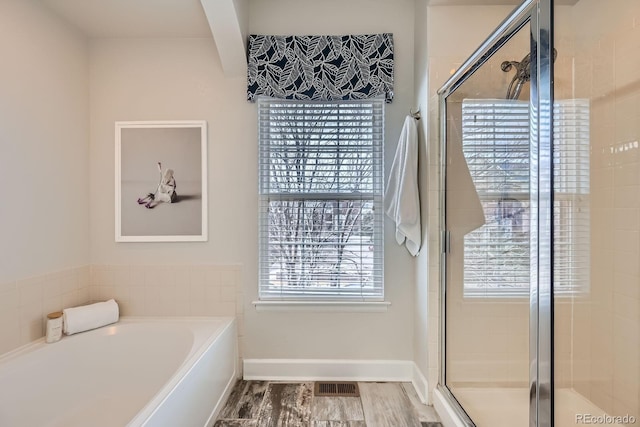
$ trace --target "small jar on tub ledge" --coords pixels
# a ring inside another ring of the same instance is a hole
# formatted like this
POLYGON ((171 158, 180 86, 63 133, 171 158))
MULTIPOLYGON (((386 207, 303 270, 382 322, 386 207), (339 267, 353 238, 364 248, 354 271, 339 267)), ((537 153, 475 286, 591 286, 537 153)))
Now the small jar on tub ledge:
POLYGON ((63 313, 59 311, 47 314, 46 334, 45 339, 46 343, 51 343, 56 342, 60 340, 62 336, 63 326, 63 313))

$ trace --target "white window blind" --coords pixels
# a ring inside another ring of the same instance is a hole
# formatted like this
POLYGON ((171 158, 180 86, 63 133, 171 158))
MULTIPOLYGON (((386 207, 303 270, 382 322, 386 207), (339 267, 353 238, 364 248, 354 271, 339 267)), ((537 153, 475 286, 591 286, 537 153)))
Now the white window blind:
POLYGON ((485 213, 485 225, 466 235, 464 239, 464 296, 518 296, 528 293, 530 272, 529 231, 530 208, 529 197, 529 104, 512 100, 464 100, 462 106, 463 152, 485 213))
POLYGON ((585 99, 570 99, 555 102, 554 107, 554 240, 553 244, 554 252, 553 269, 554 291, 556 295, 574 295, 590 292, 590 243, 590 126, 589 101, 585 99))
MULTIPOLYGON (((484 209, 486 224, 464 237, 464 295, 468 297, 515 297, 529 295, 530 274, 529 127, 529 102, 514 100, 464 100, 462 107, 463 151, 472 177, 484 209)), ((554 287, 556 294, 573 293, 588 290, 589 252, 589 212, 588 208, 589 164, 589 131, 588 104, 583 100, 557 101, 554 106, 554 287)))
POLYGON ((382 206, 383 184, 383 100, 314 102, 262 99, 258 103, 259 125, 259 178, 260 210, 259 229, 260 251, 259 292, 261 300, 294 300, 298 299, 383 301, 383 211, 382 206))

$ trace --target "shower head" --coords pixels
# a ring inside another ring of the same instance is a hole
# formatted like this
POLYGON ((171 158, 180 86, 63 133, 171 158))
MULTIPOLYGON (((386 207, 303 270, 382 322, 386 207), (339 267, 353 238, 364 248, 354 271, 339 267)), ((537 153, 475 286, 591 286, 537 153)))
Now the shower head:
MULTIPOLYGON (((518 99, 520 95, 523 85, 531 79, 531 61, 530 54, 527 54, 520 62, 516 61, 502 61, 501 68, 503 72, 508 72, 514 67, 516 72, 509 85, 507 92, 506 99, 518 99)), ((557 50, 553 49, 553 61, 555 61, 557 54, 557 50)))

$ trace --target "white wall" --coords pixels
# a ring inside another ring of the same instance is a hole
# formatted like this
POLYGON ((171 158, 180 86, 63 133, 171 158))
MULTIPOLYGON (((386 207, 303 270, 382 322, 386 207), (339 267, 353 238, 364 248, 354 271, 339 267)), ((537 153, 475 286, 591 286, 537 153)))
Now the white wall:
POLYGON ((43 317, 50 312, 60 310, 65 305, 75 305, 88 301, 89 228, 88 223, 88 53, 84 37, 53 16, 38 2, 30 0, 0 1, 0 50, 2 57, 0 68, 0 172, 2 178, 2 200, 0 204, 0 297, 0 354, 43 336, 43 317))
MULTIPOLYGON (((422 233, 423 248, 416 260, 415 267, 415 288, 413 337, 414 361, 423 375, 429 378, 429 349, 434 346, 429 345, 429 333, 428 329, 429 321, 429 304, 431 300, 428 287, 429 259, 429 253, 438 250, 437 245, 429 242, 428 222, 429 212, 428 172, 431 168, 428 163, 434 156, 428 157, 429 147, 434 143, 427 145, 428 105, 428 60, 427 37, 428 9, 427 2, 421 1, 415 1, 414 34, 415 45, 414 66, 415 107, 420 108, 422 119, 418 122, 419 140, 419 177, 421 209, 422 233)), ((429 380, 435 384, 436 380, 434 378, 429 380)))
POLYGON ((11 0, 0 2, 0 51, 3 55, 0 70, 0 167, 3 182, 0 215, 3 223, 0 244, 0 284, 50 272, 87 264, 89 243, 88 222, 88 77, 87 46, 83 36, 67 27, 38 2, 30 0, 11 0))
MULTIPOLYGON (((394 241, 392 224, 387 220, 385 238, 385 294, 392 305, 387 313, 337 313, 265 312, 245 311, 247 344, 246 349, 247 357, 267 358, 392 359, 412 360, 412 320, 414 289, 413 262, 406 249, 397 246, 394 241)), ((390 2, 379 0, 361 0, 346 2, 335 0, 317 2, 290 0, 250 2, 249 31, 254 34, 304 35, 309 34, 356 34, 390 32, 394 34, 395 56, 395 97, 393 103, 386 105, 385 138, 385 170, 389 171, 404 117, 412 106, 413 98, 413 0, 390 2)), ((257 299, 256 273, 252 271, 246 292, 249 299, 257 299)))
POLYGON ((245 78, 224 79, 213 40, 209 38, 151 39, 96 39, 91 42, 91 166, 91 252, 93 264, 211 264, 248 263, 256 256, 255 242, 257 202, 255 195, 256 181, 255 118, 251 117, 252 109, 244 100, 245 78), (120 120, 184 120, 188 119, 206 120, 208 124, 209 241, 205 243, 114 243, 114 122, 120 120))
MULTIPOLYGON (((246 78, 227 79, 223 75, 213 41, 209 39, 99 39, 91 42, 91 161, 91 258, 94 265, 127 264, 241 264, 245 299, 244 306, 246 329, 243 354, 248 358, 412 359, 413 262, 406 250, 395 245, 390 227, 386 234, 386 294, 392 305, 387 313, 350 313, 256 312, 250 302, 257 299, 257 122, 255 105, 246 102, 246 78), (204 243, 114 243, 114 120, 172 120, 176 119, 205 119, 209 126, 209 241, 204 243)), ((251 2, 249 31, 253 33, 290 34, 322 33, 327 34, 393 32, 396 46, 396 81, 394 102, 386 107, 386 145, 387 170, 393 157, 403 118, 413 104, 413 0, 405 0, 394 5, 380 1, 362 1, 347 5, 334 0, 320 4, 288 1, 251 2), (314 16, 312 20, 297 17, 314 16)))

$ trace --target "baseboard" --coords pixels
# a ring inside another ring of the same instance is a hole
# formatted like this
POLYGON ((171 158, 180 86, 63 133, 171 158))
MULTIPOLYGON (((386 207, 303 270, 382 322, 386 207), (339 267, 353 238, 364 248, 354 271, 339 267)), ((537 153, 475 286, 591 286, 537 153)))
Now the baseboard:
POLYGON ((322 359, 245 359, 243 363, 243 379, 248 380, 296 381, 383 381, 414 382, 414 375, 415 365, 413 361, 394 360, 344 360, 322 359))
POLYGON ((413 369, 411 382, 421 402, 427 405, 432 404, 429 401, 429 387, 428 382, 426 378, 420 369, 417 364, 413 363, 413 369))

